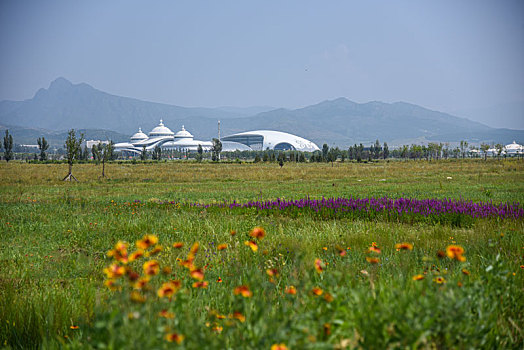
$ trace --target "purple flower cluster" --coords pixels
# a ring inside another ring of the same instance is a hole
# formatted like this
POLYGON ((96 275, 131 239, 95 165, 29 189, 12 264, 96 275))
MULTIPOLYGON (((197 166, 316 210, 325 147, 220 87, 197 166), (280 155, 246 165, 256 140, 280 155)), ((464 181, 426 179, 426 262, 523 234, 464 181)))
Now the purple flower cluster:
POLYGON ((450 214, 460 214, 476 218, 520 219, 524 217, 524 210, 519 203, 506 203, 494 204, 490 202, 480 202, 476 203, 472 201, 449 199, 427 199, 399 198, 395 199, 386 197, 374 198, 331 198, 311 199, 310 197, 296 200, 289 200, 281 199, 262 201, 250 201, 243 203, 238 202, 209 204, 205 205, 199 204, 193 204, 193 206, 208 208, 213 207, 246 208, 255 208, 261 211, 270 210, 277 210, 281 211, 299 209, 313 210, 318 213, 325 210, 333 212, 374 213, 391 214, 401 216, 412 214, 426 216, 440 216, 450 214))

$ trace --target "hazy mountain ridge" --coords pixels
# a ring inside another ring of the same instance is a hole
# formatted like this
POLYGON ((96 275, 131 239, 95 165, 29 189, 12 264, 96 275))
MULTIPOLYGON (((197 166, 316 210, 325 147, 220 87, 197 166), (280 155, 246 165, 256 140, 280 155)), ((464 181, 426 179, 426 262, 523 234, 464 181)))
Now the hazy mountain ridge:
POLYGON ((317 104, 297 109, 275 109, 267 111, 267 107, 234 107, 200 108, 183 107, 151 102, 109 94, 96 89, 85 83, 74 84, 63 78, 57 78, 48 89, 40 89, 33 98, 23 101, 0 101, 0 123, 34 129, 44 129, 64 132, 68 129, 104 129, 131 136, 140 127, 147 133, 163 119, 165 124, 175 132, 183 125, 198 139, 208 140, 217 135, 217 121, 221 119, 221 135, 251 130, 262 129, 278 130, 293 133, 311 140, 320 145, 326 143, 343 147, 356 143, 371 144, 375 139, 392 144, 429 141, 456 142, 463 139, 472 142, 497 142, 506 143, 516 140, 524 141, 524 130, 493 129, 480 123, 403 102, 389 103, 374 101, 366 103, 357 103, 344 98, 324 101, 317 104), (248 113, 261 111, 257 114, 249 117, 248 113))

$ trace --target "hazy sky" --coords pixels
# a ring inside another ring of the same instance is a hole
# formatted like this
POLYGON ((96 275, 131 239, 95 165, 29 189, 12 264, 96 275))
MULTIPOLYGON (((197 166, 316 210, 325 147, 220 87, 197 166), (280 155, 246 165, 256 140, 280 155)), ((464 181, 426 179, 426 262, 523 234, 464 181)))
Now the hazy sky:
POLYGON ((40 87, 47 87, 54 78, 62 76, 75 83, 84 82, 104 91, 119 95, 185 106, 242 106, 265 105, 280 107, 299 107, 342 96, 358 102, 377 100, 387 102, 404 101, 443 111, 452 111, 524 100, 524 0, 423 1, 201 1, 47 1, 1 0, 0 7, 0 99, 20 100, 31 98, 40 87))

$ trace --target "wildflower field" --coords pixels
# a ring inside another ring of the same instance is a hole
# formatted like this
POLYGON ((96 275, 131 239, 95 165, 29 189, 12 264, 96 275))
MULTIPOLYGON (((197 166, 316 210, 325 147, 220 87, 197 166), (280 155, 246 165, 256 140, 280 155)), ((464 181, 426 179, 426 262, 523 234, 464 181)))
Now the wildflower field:
POLYGON ((99 179, 100 165, 76 164, 72 169, 79 182, 67 183, 60 181, 67 172, 67 164, 0 163, 0 346, 5 348, 188 349, 308 349, 487 348, 522 349, 524 342, 524 162, 520 160, 455 160, 439 161, 316 164, 220 164, 180 162, 106 165, 107 179, 99 179))

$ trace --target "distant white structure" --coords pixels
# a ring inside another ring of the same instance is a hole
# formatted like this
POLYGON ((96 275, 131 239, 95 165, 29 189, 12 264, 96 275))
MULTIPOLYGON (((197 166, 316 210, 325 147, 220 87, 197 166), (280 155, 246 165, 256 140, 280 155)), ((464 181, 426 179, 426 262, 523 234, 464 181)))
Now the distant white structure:
POLYGON ((318 146, 313 142, 298 136, 283 132, 267 130, 257 130, 234 134, 222 138, 223 146, 227 141, 227 147, 230 148, 238 147, 239 150, 249 150, 260 151, 268 149, 273 150, 278 150, 282 151, 287 150, 293 150, 311 152, 320 150, 318 146))
MULTIPOLYGON (((298 136, 283 132, 267 130, 261 130, 239 133, 223 137, 220 136, 220 122, 218 125, 219 135, 223 152, 234 151, 260 151, 268 149, 284 151, 285 150, 293 150, 311 152, 320 150, 318 146, 312 142, 298 136)), ((212 142, 208 141, 195 140, 193 135, 186 130, 184 126, 176 134, 164 125, 161 118, 159 125, 156 127, 147 135, 139 128, 138 132, 131 136, 130 141, 115 144, 115 151, 131 152, 137 154, 141 153, 144 146, 148 152, 152 150, 159 145, 162 149, 184 151, 197 151, 199 144, 204 151, 210 151, 212 147, 212 142)))
POLYGON ((98 146, 100 144, 105 144, 105 145, 109 144, 109 141, 93 140, 87 140, 85 143, 86 147, 89 149, 90 149, 94 146, 98 146))
POLYGON ((183 151, 196 151, 200 144, 205 152, 212 147, 212 142, 204 141, 194 140, 194 136, 190 133, 182 125, 182 129, 175 134, 168 128, 164 125, 161 118, 159 125, 149 132, 149 136, 142 132, 141 128, 139 128, 138 132, 131 136, 130 142, 117 143, 115 146, 115 151, 125 151, 140 154, 145 146, 147 151, 152 151, 156 146, 160 146, 163 149, 168 149, 183 151))
POLYGON ((520 156, 524 155, 524 146, 521 145, 516 143, 514 140, 513 143, 509 144, 504 147, 505 152, 507 156, 520 156))

